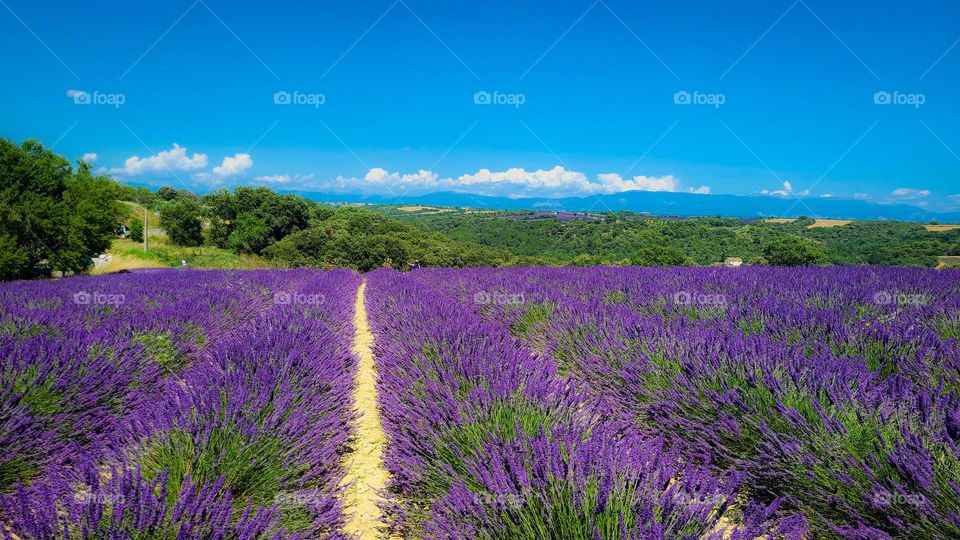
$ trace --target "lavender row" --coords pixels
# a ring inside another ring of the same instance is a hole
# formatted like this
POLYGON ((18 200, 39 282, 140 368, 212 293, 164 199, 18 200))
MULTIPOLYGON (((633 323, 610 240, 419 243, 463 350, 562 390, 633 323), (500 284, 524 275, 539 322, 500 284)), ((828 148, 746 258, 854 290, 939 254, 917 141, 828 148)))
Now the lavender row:
POLYGON ((217 334, 250 317, 270 301, 261 291, 268 290, 277 276, 261 273, 230 281, 220 272, 155 273, 148 278, 131 274, 99 278, 79 278, 54 282, 19 282, 0 286, 0 356, 3 414, 0 424, 0 491, 8 492, 15 482, 29 483, 33 478, 58 474, 67 469, 81 456, 100 456, 122 446, 125 417, 159 388, 165 378, 195 359, 199 353, 217 334))
MULTIPOLYGON (((103 294, 124 294, 124 301, 114 306, 89 302, 84 309, 103 316, 111 337, 90 339, 90 348, 112 351, 95 358, 110 366, 92 376, 110 398, 125 399, 110 424, 110 444, 84 447, 85 430, 60 438, 77 447, 75 460, 28 482, 19 483, 12 494, 2 498, 3 517, 12 531, 25 538, 129 538, 145 536, 171 538, 297 538, 336 537, 343 520, 338 485, 343 476, 339 456, 346 450, 350 417, 348 397, 355 360, 350 350, 352 302, 360 278, 350 272, 176 272, 152 274, 143 282, 160 289, 157 295, 140 295, 130 276, 86 281, 103 294), (169 332, 161 358, 182 357, 174 366, 158 366, 157 350, 129 339, 144 328, 169 332), (122 356, 112 352, 125 345, 129 348, 122 356), (152 318, 151 309, 167 315, 152 318)), ((67 317, 64 331, 76 331, 76 325, 91 316, 67 317)), ((90 360, 80 356, 72 371, 88 374, 90 360)), ((54 338, 45 331, 24 339, 54 338)), ((23 430, 13 429, 16 440, 23 440, 23 430)), ((70 379, 68 368, 59 378, 70 379)))
POLYGON ((637 429, 664 437, 692 461, 708 464, 717 472, 734 471, 743 475, 746 495, 756 502, 784 496, 788 507, 803 512, 817 538, 951 538, 960 535, 960 409, 958 402, 960 303, 960 273, 905 269, 863 268, 783 270, 773 269, 618 269, 596 268, 423 273, 419 278, 442 284, 464 305, 478 306, 488 320, 501 325, 585 382, 598 399, 631 416, 637 429))
POLYGON ((485 322, 475 310, 457 301, 453 293, 459 273, 421 272, 406 275, 384 270, 370 274, 368 292, 384 424, 389 440, 384 460, 392 476, 389 525, 407 537, 446 538, 752 538, 767 533, 797 536, 803 532, 803 522, 791 518, 776 524, 769 520, 780 504, 734 504, 740 478, 735 474, 716 476, 696 464, 687 464, 680 453, 668 447, 665 437, 643 437, 629 422, 580 389, 571 378, 559 374, 555 363, 520 343, 498 323, 485 322))

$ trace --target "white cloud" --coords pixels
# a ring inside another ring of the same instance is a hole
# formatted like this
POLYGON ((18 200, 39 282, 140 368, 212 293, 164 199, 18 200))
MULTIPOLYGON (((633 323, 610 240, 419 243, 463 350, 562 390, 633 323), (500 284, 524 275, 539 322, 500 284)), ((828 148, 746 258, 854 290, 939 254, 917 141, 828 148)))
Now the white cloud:
POLYGON ((711 189, 707 186, 700 186, 696 188, 689 188, 681 189, 678 180, 671 175, 660 177, 636 176, 631 179, 625 180, 617 173, 605 173, 597 175, 601 186, 594 191, 610 194, 631 191, 677 192, 681 191, 698 194, 709 194, 711 189))
POLYGON ((931 194, 930 190, 924 189, 920 190, 908 188, 897 188, 892 193, 893 197, 905 200, 913 200, 925 198, 931 194))
POLYGON ((406 187, 435 187, 440 185, 439 175, 433 172, 421 169, 416 174, 401 174, 398 172, 389 172, 382 168, 375 167, 369 170, 363 179, 364 182, 375 184, 381 184, 400 185, 406 187))
POLYGON ((301 182, 306 182, 314 180, 315 176, 313 173, 302 175, 297 174, 295 175, 284 174, 256 176, 254 181, 263 183, 278 184, 285 184, 301 182))
POLYGON ((448 190, 483 195, 506 196, 517 198, 538 196, 545 197, 582 196, 619 193, 629 191, 655 191, 684 192, 702 194, 710 193, 710 187, 684 188, 674 176, 653 177, 641 176, 625 179, 615 173, 599 174, 594 181, 581 172, 567 170, 560 165, 549 169, 540 169, 529 171, 523 168, 512 168, 501 171, 486 169, 456 177, 441 177, 435 172, 423 170, 410 174, 389 171, 378 167, 370 169, 362 178, 346 178, 341 176, 330 182, 318 182, 310 187, 348 191, 379 192, 395 190, 399 193, 427 192, 448 190))
POLYGON ((547 195, 580 195, 593 192, 595 184, 591 184, 582 172, 568 171, 563 167, 557 166, 548 170, 539 169, 534 171, 528 171, 523 168, 511 168, 504 171, 493 171, 482 169, 473 174, 464 174, 452 182, 454 188, 481 194, 500 195, 509 193, 514 196, 547 195))
POLYGON ((133 175, 162 172, 168 172, 172 170, 178 170, 182 171, 200 169, 208 166, 208 157, 204 154, 195 153, 191 156, 187 156, 187 149, 175 143, 170 150, 162 151, 155 155, 142 158, 138 156, 132 156, 126 160, 123 167, 110 169, 111 174, 133 175))
POLYGON ((93 163, 97 161, 98 157, 99 156, 95 153, 89 152, 88 153, 84 153, 81 157, 81 161, 88 163, 93 163))
POLYGON ((213 174, 218 177, 222 178, 226 178, 238 175, 252 167, 253 163, 252 159, 248 153, 239 153, 232 157, 225 157, 221 165, 213 168, 213 174))
POLYGON ((758 192, 763 195, 786 197, 793 195, 800 197, 805 197, 811 194, 811 190, 807 189, 794 193, 791 182, 784 180, 782 189, 770 190, 765 189, 758 192))

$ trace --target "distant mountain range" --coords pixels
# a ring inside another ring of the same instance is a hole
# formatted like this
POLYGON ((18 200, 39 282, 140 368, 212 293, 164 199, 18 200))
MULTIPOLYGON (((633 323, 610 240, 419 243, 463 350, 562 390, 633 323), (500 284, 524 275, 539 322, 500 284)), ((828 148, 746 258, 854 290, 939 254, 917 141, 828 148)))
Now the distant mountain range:
POLYGON ((516 198, 485 196, 453 192, 442 192, 413 196, 352 195, 292 192, 312 200, 326 202, 463 207, 499 210, 557 210, 576 212, 626 211, 659 215, 740 217, 744 218, 773 217, 794 218, 802 216, 827 219, 888 220, 927 222, 934 219, 942 223, 960 223, 960 212, 940 213, 932 212, 916 206, 901 204, 881 204, 855 199, 825 198, 787 198, 764 196, 711 195, 668 192, 630 191, 621 193, 591 197, 545 198, 516 198))

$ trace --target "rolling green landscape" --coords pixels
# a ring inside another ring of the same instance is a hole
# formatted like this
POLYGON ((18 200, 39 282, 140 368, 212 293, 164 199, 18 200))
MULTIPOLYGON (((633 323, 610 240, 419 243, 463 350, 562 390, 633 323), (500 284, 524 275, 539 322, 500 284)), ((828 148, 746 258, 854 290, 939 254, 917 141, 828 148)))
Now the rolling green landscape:
POLYGON ((778 266, 868 264, 935 267, 960 255, 960 226, 903 222, 800 219, 747 219, 716 217, 662 217, 623 212, 578 213, 484 210, 414 206, 321 204, 293 194, 280 194, 266 187, 243 187, 200 194, 165 186, 153 191, 94 175, 84 163, 75 169, 62 157, 29 140, 19 147, 6 139, 1 146, 6 172, 0 241, 0 275, 4 278, 42 277, 55 272, 105 272, 156 266, 187 266, 222 268, 351 268, 362 272, 385 266, 404 271, 416 265, 428 267, 589 266, 600 265, 681 266, 735 263, 778 266), (92 260, 104 252, 111 254, 109 265, 94 265, 92 260), (120 225, 127 227, 122 238, 116 232, 120 225))

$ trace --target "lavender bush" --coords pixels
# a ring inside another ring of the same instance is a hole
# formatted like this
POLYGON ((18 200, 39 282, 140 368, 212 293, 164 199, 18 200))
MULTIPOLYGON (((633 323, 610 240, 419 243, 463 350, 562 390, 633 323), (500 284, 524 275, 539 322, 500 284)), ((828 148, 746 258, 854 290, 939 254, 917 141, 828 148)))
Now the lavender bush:
POLYGON ((667 448, 662 438, 642 438, 623 414, 608 409, 579 387, 576 380, 559 374, 553 360, 536 354, 513 337, 504 325, 484 321, 472 307, 461 304, 445 289, 456 290, 458 276, 469 279, 470 273, 417 272, 406 276, 390 271, 376 271, 370 277, 369 297, 384 422, 390 442, 385 459, 393 478, 390 490, 396 496, 391 523, 407 536, 435 538, 721 538, 752 538, 761 534, 793 536, 803 533, 803 522, 794 515, 779 522, 770 519, 779 503, 734 505, 740 481, 735 474, 715 476, 701 466, 686 465, 682 455, 667 448))
POLYGON ((343 520, 338 485, 343 476, 339 458, 346 449, 350 433, 349 398, 355 359, 350 351, 352 304, 360 278, 349 271, 230 272, 168 271, 41 283, 13 283, 0 288, 3 310, 0 339, 5 403, 12 414, 0 416, 0 436, 14 445, 0 450, 1 518, 20 538, 295 538, 336 537, 343 520))
POLYGON ((784 508, 803 512, 816 538, 948 538, 960 536, 960 452, 958 448, 958 361, 957 325, 960 320, 960 273, 866 267, 837 269, 553 269, 457 272, 434 271, 417 277, 442 285, 446 292, 554 360, 560 369, 581 380, 597 399, 632 417, 637 430, 665 438, 691 462, 708 464, 716 473, 735 472, 743 475, 743 495, 761 503, 783 497, 784 508))

